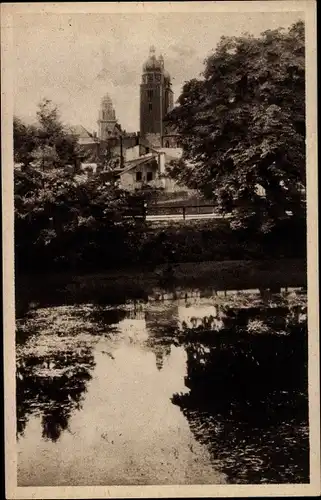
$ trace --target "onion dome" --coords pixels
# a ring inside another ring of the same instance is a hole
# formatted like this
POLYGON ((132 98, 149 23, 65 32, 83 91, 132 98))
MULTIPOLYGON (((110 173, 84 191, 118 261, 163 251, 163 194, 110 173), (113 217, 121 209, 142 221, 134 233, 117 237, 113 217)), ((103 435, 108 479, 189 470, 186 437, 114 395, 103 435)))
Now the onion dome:
POLYGON ((162 61, 157 59, 155 55, 155 48, 153 45, 150 49, 149 57, 143 66, 143 70, 144 72, 151 71, 161 71, 162 67, 162 61))

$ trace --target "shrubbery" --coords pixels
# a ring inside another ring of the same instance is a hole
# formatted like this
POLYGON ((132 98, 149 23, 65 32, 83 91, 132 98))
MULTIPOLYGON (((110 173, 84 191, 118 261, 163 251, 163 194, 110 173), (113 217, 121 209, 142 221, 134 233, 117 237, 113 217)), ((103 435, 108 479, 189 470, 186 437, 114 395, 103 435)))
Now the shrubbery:
POLYGON ((49 191, 41 191, 43 199, 38 198, 39 206, 33 197, 34 210, 22 213, 21 206, 25 207, 20 198, 16 203, 16 226, 16 256, 18 269, 35 271, 76 269, 81 271, 133 267, 151 267, 169 262, 197 262, 213 260, 242 260, 278 258, 305 258, 305 225, 291 224, 266 235, 254 236, 245 231, 232 231, 227 224, 219 224, 215 221, 191 225, 181 223, 157 228, 150 226, 139 219, 123 219, 123 215, 129 210, 129 197, 118 198, 118 191, 108 190, 101 194, 102 187, 93 183, 86 186, 69 188, 62 203, 62 198, 50 199, 49 191), (69 199, 79 190, 83 201, 72 206, 69 199))

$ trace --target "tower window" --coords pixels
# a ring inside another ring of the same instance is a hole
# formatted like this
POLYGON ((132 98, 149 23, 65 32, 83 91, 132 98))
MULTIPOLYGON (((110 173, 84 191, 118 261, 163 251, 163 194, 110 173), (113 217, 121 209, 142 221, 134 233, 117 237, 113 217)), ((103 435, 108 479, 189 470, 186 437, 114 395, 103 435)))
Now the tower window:
POLYGON ((147 172, 147 180, 148 182, 153 180, 153 172, 147 172))
POLYGON ((136 182, 138 182, 142 181, 142 172, 136 172, 136 182))
POLYGON ((152 103, 149 103, 149 111, 152 111, 152 103))
POLYGON ((148 97, 148 98, 150 101, 153 97, 153 90, 149 90, 147 91, 148 97))

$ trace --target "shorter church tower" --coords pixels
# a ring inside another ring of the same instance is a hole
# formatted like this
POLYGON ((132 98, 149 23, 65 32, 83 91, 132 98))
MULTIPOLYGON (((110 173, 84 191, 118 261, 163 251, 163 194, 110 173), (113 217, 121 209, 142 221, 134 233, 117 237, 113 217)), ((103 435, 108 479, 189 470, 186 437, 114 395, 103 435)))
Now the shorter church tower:
POLYGON ((113 137, 119 137, 120 128, 117 121, 114 108, 110 97, 107 93, 102 99, 97 123, 98 123, 98 136, 101 141, 105 141, 113 137))

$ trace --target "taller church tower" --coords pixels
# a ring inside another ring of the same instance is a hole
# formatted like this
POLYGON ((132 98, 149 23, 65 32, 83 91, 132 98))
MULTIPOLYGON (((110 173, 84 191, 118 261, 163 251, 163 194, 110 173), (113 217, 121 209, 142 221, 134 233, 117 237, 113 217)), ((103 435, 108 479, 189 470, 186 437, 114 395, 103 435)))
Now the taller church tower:
POLYGON ((162 146, 165 133, 164 128, 164 119, 168 112, 173 109, 173 92, 171 88, 171 81, 169 73, 164 69, 164 60, 161 54, 157 59, 155 53, 155 48, 151 46, 149 57, 143 66, 142 77, 142 81, 140 87, 140 131, 141 137, 147 139, 150 143, 156 147, 162 146))

